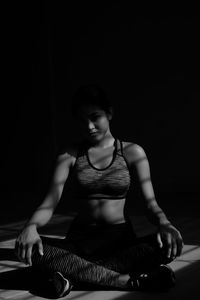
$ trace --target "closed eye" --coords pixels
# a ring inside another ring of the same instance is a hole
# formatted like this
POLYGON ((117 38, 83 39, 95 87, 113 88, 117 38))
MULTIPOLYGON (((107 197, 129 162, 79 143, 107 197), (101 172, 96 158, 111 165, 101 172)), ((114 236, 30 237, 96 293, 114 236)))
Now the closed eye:
POLYGON ((90 120, 93 121, 98 120, 96 119, 100 118, 100 115, 99 114, 95 114, 90 116, 90 120))

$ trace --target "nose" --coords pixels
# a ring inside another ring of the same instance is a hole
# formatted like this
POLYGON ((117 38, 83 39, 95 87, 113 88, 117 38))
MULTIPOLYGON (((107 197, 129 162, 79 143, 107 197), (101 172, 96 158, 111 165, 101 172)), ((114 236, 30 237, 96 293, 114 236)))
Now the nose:
POLYGON ((88 121, 88 128, 90 131, 95 128, 94 124, 92 123, 94 122, 88 121))

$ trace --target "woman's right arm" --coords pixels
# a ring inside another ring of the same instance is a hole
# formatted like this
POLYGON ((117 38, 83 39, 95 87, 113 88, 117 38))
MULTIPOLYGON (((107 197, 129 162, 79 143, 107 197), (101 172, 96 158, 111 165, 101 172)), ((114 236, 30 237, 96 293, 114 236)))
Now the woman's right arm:
POLYGON ((59 156, 57 160, 55 170, 49 190, 44 200, 40 206, 36 210, 28 221, 19 235, 16 240, 15 247, 15 251, 19 259, 27 264, 32 265, 31 258, 33 245, 37 245, 39 253, 43 256, 43 248, 42 244, 41 239, 37 231, 37 228, 41 227, 47 224, 51 218, 55 209, 59 202, 61 197, 65 182, 68 177, 70 169, 74 163, 75 159, 75 156, 68 153, 66 153, 59 156))

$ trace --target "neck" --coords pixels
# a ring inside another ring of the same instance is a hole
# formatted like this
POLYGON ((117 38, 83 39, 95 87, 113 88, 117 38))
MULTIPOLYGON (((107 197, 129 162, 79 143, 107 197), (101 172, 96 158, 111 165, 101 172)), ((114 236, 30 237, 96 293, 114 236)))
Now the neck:
POLYGON ((112 132, 107 132, 105 136, 100 140, 93 143, 90 143, 90 148, 107 148, 113 146, 115 140, 111 133, 112 132))

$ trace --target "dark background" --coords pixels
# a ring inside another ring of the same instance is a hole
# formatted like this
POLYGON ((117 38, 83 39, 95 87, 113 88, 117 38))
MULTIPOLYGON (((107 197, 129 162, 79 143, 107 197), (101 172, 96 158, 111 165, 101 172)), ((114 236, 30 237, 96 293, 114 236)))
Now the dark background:
MULTIPOLYGON (((199 116, 198 104, 200 97, 199 85, 200 81, 199 40, 200 17, 192 15, 153 15, 150 11, 144 15, 136 15, 137 10, 131 5, 132 1, 111 1, 103 2, 97 1, 80 3, 74 1, 72 5, 65 1, 27 1, 8 5, 2 12, 4 19, 1 38, 3 52, 1 57, 2 69, 1 126, 1 163, 0 222, 26 218, 40 202, 46 193, 51 176, 57 151, 62 144, 78 136, 76 125, 71 118, 67 108, 73 93, 81 83, 98 83, 105 89, 114 105, 115 111, 112 127, 113 133, 121 139, 135 142, 143 146, 150 161, 153 184, 160 205, 168 211, 180 212, 184 210, 189 214, 199 215, 199 116)), ((128 204, 135 214, 140 207, 139 197, 134 199, 134 191, 131 190, 128 204)), ((66 212, 64 202, 57 209, 61 212, 66 212)))

